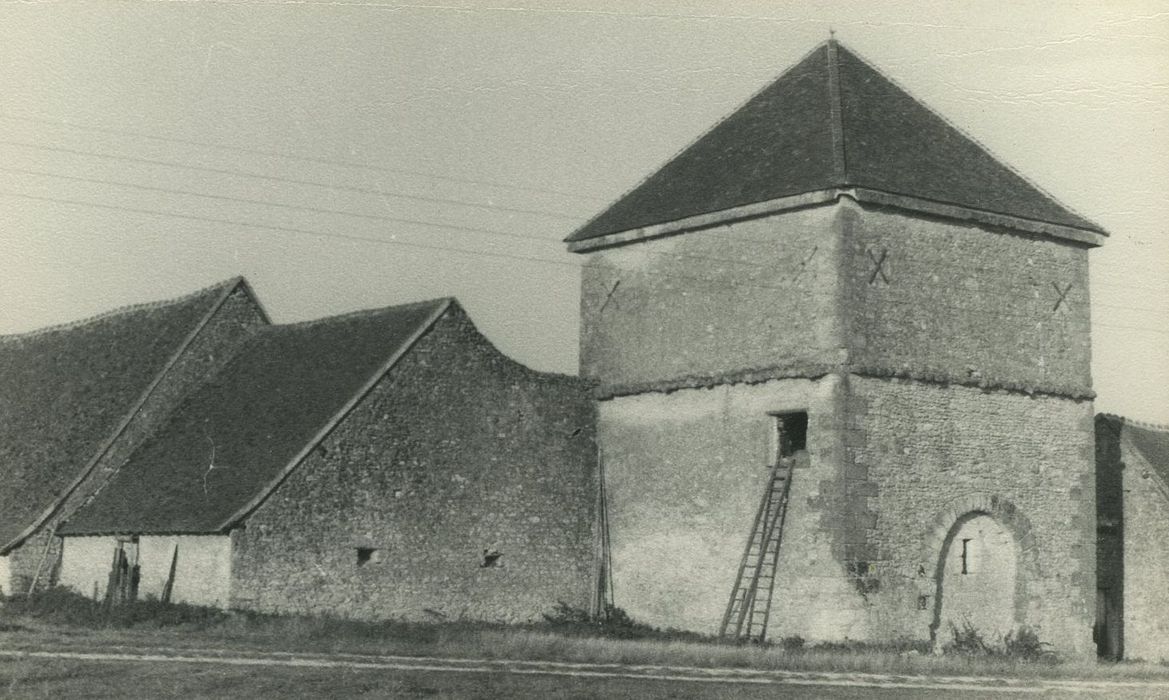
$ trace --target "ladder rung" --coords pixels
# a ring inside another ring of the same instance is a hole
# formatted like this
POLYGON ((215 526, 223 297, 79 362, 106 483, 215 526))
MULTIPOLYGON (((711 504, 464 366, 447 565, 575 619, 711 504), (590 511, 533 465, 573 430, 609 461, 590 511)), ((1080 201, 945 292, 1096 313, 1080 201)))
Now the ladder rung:
POLYGON ((778 553, 781 545, 783 522, 785 516, 790 485, 791 470, 777 467, 772 471, 770 482, 765 492, 744 552, 735 588, 732 592, 724 619, 721 636, 729 638, 752 639, 761 641, 765 638, 774 588, 777 576, 778 553))

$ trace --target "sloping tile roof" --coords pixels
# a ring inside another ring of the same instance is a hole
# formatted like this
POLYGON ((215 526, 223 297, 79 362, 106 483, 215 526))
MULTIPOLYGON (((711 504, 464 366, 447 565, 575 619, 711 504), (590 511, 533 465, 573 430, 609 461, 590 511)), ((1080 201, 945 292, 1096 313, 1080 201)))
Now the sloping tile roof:
POLYGON ((176 300, 122 309, 79 322, 18 335, 0 336, 0 546, 10 544, 67 494, 105 444, 129 416, 171 360, 217 304, 239 281, 233 280, 176 300))
POLYGON ((400 351, 404 351, 451 302, 438 300, 357 313, 298 324, 262 328, 225 367, 183 402, 166 425, 138 449, 107 485, 58 530, 64 534, 153 533, 207 533, 220 531, 225 521, 263 492, 312 441, 400 351))
POLYGON ((1103 233, 1099 226, 1061 205, 835 40, 823 44, 607 209, 565 240, 575 242, 789 196, 835 188, 860 187, 1005 215, 1103 233))
POLYGON ((1144 426, 1127 421, 1124 426, 1123 432, 1133 447, 1140 453, 1166 484, 1169 484, 1169 430, 1162 428, 1158 429, 1144 426))
MULTIPOLYGON (((1114 435, 1125 441, 1138 452, 1141 456, 1160 477, 1169 486, 1169 427, 1151 425, 1109 414, 1101 414, 1097 419, 1097 423, 1107 425, 1114 435)), ((1098 428, 1097 439, 1101 439, 1102 433, 1098 428)))

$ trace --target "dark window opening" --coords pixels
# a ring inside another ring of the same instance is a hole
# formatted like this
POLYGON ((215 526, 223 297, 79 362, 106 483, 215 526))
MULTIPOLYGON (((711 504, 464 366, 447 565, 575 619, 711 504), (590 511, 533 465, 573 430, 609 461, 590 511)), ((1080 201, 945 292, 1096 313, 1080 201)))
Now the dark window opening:
POLYGON ((969 574, 974 572, 973 561, 973 551, 970 545, 972 538, 963 538, 962 543, 961 559, 962 565, 961 574, 969 574))
POLYGON ((798 452, 806 450, 808 423, 808 414, 804 412, 776 414, 777 448, 779 459, 791 457, 798 452))
POLYGON ((480 565, 480 568, 496 567, 500 565, 499 561, 503 554, 497 550, 492 550, 484 549, 482 561, 480 565))
POLYGON ((362 566, 370 562, 375 560, 374 555, 379 551, 375 548, 357 548, 356 551, 357 555, 356 562, 357 566, 362 566))

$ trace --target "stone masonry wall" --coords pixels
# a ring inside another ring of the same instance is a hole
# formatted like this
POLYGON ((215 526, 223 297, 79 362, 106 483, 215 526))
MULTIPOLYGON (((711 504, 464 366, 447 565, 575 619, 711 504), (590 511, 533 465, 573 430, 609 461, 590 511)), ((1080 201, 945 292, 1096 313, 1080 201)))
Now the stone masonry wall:
POLYGON ((589 253, 582 275, 581 375, 601 381, 603 387, 638 386, 688 377, 705 377, 751 370, 822 364, 838 360, 839 330, 834 311, 838 262, 834 207, 817 207, 589 253))
POLYGON ((534 372, 502 356, 476 331, 461 309, 449 310, 401 361, 234 534, 232 605, 270 611, 292 611, 368 618, 531 620, 552 609, 559 600, 586 609, 595 589, 597 488, 594 409, 586 382, 573 378, 534 372), (501 552, 495 566, 484 566, 484 550, 501 552))
POLYGON ((1137 450, 1122 440, 1121 448, 1124 500, 1124 544, 1123 641, 1125 658, 1142 659, 1153 662, 1169 661, 1169 545, 1169 486, 1137 450))
POLYGON ((41 573, 37 586, 45 587, 53 584, 61 553, 60 539, 52 535, 58 525, 92 497, 137 447, 156 430, 186 394, 194 388, 210 373, 225 363, 239 346, 264 319, 262 312, 243 287, 236 287, 157 386, 123 432, 101 459, 87 478, 66 500, 60 509, 35 533, 9 554, 13 591, 27 591, 40 567, 41 573))
POLYGON ((846 199, 843 204, 844 289, 851 363, 858 369, 901 370, 909 374, 975 384, 991 382, 1083 395, 1091 388, 1087 248, 1080 245, 964 224, 866 209, 846 199))
POLYGON ((607 487, 615 603, 640 622, 716 634, 731 595, 740 560, 766 485, 775 447, 770 436, 775 429, 773 412, 808 411, 807 461, 793 470, 769 634, 772 639, 798 635, 812 641, 866 637, 864 601, 847 578, 841 559, 833 551, 836 533, 842 528, 836 493, 843 462, 839 420, 840 382, 834 374, 820 380, 793 379, 621 397, 599 403, 599 428, 607 487))
POLYGON ((1091 402, 893 379, 853 377, 850 382, 845 482, 837 492, 864 494, 866 504, 853 503, 848 509, 869 513, 871 529, 852 533, 853 541, 841 543, 849 571, 868 572, 855 583, 864 590, 870 626, 884 636, 929 639, 945 602, 945 583, 938 601, 939 560, 956 526, 974 513, 987 513, 1012 535, 1018 565, 1014 620, 1029 627, 1060 651, 1076 655, 1094 655, 1091 633, 1095 612, 1095 485, 1093 419, 1091 402))

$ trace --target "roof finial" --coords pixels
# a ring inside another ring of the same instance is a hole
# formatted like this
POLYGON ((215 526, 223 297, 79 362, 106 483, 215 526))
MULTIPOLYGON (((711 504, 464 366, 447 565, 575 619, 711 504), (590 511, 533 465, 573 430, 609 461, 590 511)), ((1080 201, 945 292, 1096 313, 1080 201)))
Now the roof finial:
POLYGON ((834 41, 835 39, 835 32, 834 28, 830 25, 829 29, 830 41, 834 41))

